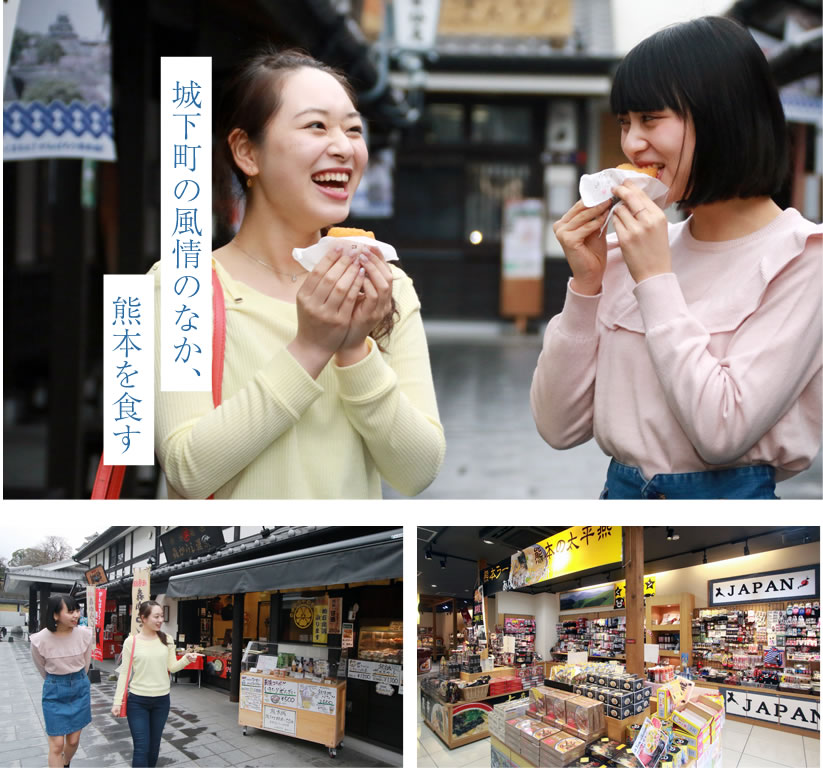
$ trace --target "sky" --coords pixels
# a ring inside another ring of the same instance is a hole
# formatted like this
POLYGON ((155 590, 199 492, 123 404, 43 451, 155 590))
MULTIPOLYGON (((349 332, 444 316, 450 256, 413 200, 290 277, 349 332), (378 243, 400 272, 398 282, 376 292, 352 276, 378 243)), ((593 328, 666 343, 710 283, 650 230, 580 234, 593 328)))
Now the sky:
POLYGON ((46 33, 50 24, 55 22, 58 14, 64 13, 68 15, 74 30, 82 40, 96 40, 105 39, 105 33, 103 27, 103 18, 98 7, 97 0, 38 0, 38 2, 28 2, 24 0, 20 5, 17 21, 17 26, 28 32, 46 33))
POLYGON ((614 21, 615 42, 617 54, 625 54, 636 44, 649 35, 667 25, 706 15, 721 15, 730 9, 734 0, 612 0, 612 13, 614 21))
MULTIPOLYGON (((4 522, 0 527, 0 557, 4 557, 8 560, 15 550, 35 546, 41 543, 47 535, 53 535, 65 538, 75 550, 83 544, 87 535, 94 533, 94 529, 81 525, 63 525, 50 523, 45 526, 41 519, 37 525, 18 525, 4 522)), ((108 526, 104 525, 97 532, 101 532, 108 526)))

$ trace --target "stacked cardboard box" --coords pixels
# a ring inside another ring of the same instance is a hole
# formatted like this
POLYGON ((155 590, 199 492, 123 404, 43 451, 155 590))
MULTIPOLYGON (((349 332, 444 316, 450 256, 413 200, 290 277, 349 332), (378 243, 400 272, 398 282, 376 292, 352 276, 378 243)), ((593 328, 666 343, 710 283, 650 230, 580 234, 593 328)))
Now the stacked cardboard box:
POLYGON ((561 730, 541 740, 540 745, 538 766, 565 766, 579 759, 584 754, 586 747, 586 742, 561 730))

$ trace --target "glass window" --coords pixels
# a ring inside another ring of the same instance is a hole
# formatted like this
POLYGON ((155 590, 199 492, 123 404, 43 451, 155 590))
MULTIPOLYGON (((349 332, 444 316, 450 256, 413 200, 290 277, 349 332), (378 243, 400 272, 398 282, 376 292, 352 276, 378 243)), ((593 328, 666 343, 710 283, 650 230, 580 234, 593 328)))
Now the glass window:
POLYGON ((476 104, 472 107, 470 122, 470 139, 472 143, 487 143, 524 145, 532 143, 532 115, 531 108, 527 106, 509 106, 476 104))
POLYGON ((460 104, 435 103, 426 105, 423 118, 424 142, 428 144, 453 144, 462 142, 464 135, 463 127, 464 109, 460 104))
POLYGON ((461 207, 463 170, 461 165, 438 166, 404 165, 398 167, 396 191, 396 215, 394 220, 398 238, 410 240, 459 240, 462 236, 461 226, 462 216, 461 207))
POLYGON ((506 200, 517 199, 524 197, 530 174, 530 168, 528 164, 506 163, 470 163, 467 167, 467 192, 465 200, 465 236, 468 240, 473 232, 480 232, 483 241, 501 241, 502 215, 503 205, 506 200))

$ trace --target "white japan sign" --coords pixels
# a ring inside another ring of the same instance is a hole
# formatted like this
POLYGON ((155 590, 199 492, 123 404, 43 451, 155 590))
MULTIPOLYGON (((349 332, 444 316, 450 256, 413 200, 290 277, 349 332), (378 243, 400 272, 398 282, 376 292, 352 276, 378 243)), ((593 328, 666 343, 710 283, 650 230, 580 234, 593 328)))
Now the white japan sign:
POLYGON ((783 725, 815 731, 819 731, 819 702, 814 700, 795 698, 787 696, 728 689, 724 690, 726 714, 765 721, 783 725))
POLYGON ((440 0, 394 0, 393 7, 395 31, 395 42, 397 46, 409 50, 429 50, 434 48, 440 12, 440 0))
POLYGON ((819 565, 810 565, 795 570, 770 572, 709 581, 709 606, 768 601, 777 601, 797 599, 807 599, 819 596, 819 565))

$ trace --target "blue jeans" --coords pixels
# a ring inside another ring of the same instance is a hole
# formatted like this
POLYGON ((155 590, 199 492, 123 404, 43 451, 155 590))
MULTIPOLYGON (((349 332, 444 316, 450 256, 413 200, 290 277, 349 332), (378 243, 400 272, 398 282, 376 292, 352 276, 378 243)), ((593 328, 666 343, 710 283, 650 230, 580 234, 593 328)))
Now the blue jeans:
POLYGON ((600 499, 776 499, 775 490, 775 469, 767 465, 754 465, 730 469, 686 473, 658 474, 647 480, 637 468, 624 465, 612 459, 608 469, 606 483, 600 499))
POLYGON ((154 768, 157 764, 162 734, 170 709, 170 694, 154 697, 144 696, 128 693, 127 708, 127 720, 132 735, 134 751, 132 764, 133 768, 154 768))

